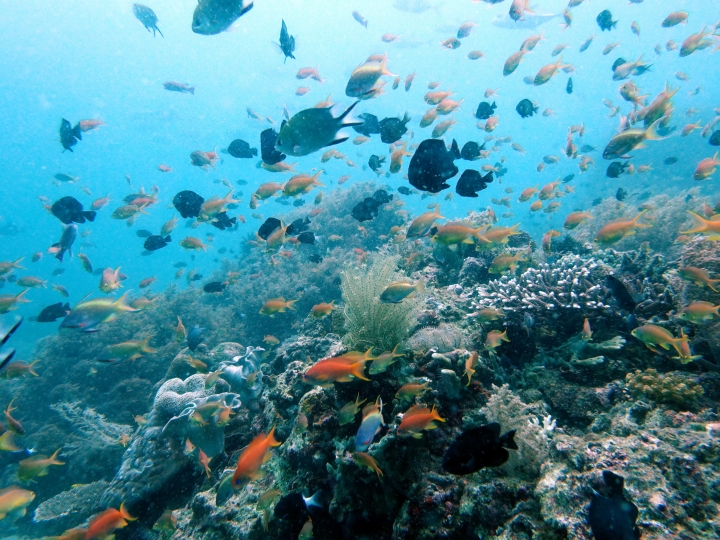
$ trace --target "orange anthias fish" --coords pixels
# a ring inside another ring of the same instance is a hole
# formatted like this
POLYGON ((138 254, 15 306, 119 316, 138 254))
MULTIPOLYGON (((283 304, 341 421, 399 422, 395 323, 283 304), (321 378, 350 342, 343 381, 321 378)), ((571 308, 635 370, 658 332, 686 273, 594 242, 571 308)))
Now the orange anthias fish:
POLYGON ((0 521, 9 515, 16 517, 21 517, 25 515, 27 506, 31 504, 35 497, 35 493, 15 486, 11 486, 4 489, 0 490, 0 521))
POLYGON ((117 529, 124 527, 128 524, 128 521, 133 521, 137 518, 131 516, 122 503, 119 510, 112 508, 106 510, 97 516, 91 521, 85 536, 85 540, 98 539, 104 538, 117 529))
POLYGON ((268 435, 261 434, 255 437, 240 455, 238 461, 235 472, 232 477, 232 485, 234 489, 237 489, 250 480, 255 480, 261 478, 264 474, 260 467, 272 457, 268 452, 271 447, 276 447, 282 445, 274 437, 275 426, 273 426, 268 435))
POLYGON ((284 313, 287 309, 296 310, 293 306, 296 300, 285 301, 284 297, 280 297, 271 299, 265 302, 259 312, 260 314, 265 315, 272 317, 277 313, 284 313))
POLYGON ((65 463, 56 459, 61 449, 57 449, 49 458, 39 455, 33 456, 20 461, 18 471, 18 478, 23 482, 27 482, 33 480, 38 477, 46 476, 51 465, 64 465, 65 463))
POLYGON ((321 303, 313 306, 310 313, 312 317, 317 319, 321 319, 330 315, 333 311, 337 310, 334 304, 334 300, 329 303, 321 303))
POLYGON ((685 231, 681 231, 681 234, 696 234, 701 233, 707 235, 709 240, 716 240, 720 239, 720 214, 714 215, 709 221, 693 211, 688 211, 694 221, 693 227, 685 231))
POLYGON ((595 238, 595 242, 600 245, 610 245, 619 241, 625 237, 636 233, 636 229, 643 228, 647 228, 652 226, 652 224, 639 223, 640 217, 648 210, 643 210, 633 219, 620 219, 612 221, 603 226, 597 234, 595 238))
POLYGON ((436 421, 445 422, 445 419, 441 418, 437 412, 434 405, 432 410, 423 405, 413 405, 407 412, 403 414, 401 422, 397 429, 397 435, 400 437, 406 437, 411 436, 414 438, 422 438, 422 430, 431 430, 437 427, 436 421))
POLYGON ((309 368, 303 375, 303 381, 309 384, 313 384, 325 387, 329 387, 335 382, 350 382, 354 378, 366 381, 371 380, 364 376, 364 369, 365 363, 370 359, 363 356, 354 357, 342 356, 342 357, 322 359, 309 368))

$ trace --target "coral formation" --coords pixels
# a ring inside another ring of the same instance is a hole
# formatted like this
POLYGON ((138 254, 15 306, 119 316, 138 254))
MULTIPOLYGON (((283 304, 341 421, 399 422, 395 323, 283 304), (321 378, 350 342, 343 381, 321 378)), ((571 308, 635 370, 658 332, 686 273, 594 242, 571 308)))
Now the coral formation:
POLYGON ((661 374, 653 368, 649 368, 643 371, 637 370, 633 373, 628 373, 626 377, 627 385, 633 393, 659 402, 692 409, 697 405, 697 401, 703 394, 703 388, 694 381, 689 375, 676 372, 661 374))

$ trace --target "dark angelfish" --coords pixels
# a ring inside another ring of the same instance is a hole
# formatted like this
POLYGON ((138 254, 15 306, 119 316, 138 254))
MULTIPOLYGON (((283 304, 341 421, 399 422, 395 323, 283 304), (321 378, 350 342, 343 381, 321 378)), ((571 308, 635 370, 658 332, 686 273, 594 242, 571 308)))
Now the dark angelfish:
POLYGON ((410 120, 410 118, 406 112, 402 119, 398 118, 386 118, 380 121, 378 125, 380 130, 381 140, 384 143, 391 144, 399 140, 407 131, 407 124, 410 120))
POLYGON ((168 235, 164 237, 160 235, 152 235, 147 237, 144 243, 144 248, 148 251, 155 251, 165 247, 171 242, 171 237, 172 236, 168 235))
POLYGON ((627 192, 628 191, 621 187, 617 190, 615 197, 618 201, 622 201, 626 199, 627 197, 627 192))
POLYGON ((596 540, 637 540, 642 536, 636 524, 639 512, 637 506, 632 502, 626 499, 623 493, 624 485, 624 478, 609 471, 603 471, 603 478, 609 497, 604 496, 596 492, 593 493, 588 515, 588 522, 596 540))
POLYGON ((295 236, 299 234, 308 230, 311 222, 308 217, 300 218, 294 221, 288 225, 286 231, 286 235, 295 236))
POLYGON ((316 239, 314 233, 310 231, 300 233, 297 237, 298 241, 303 244, 314 245, 316 239))
POLYGON ((566 93, 568 94, 572 94, 573 92, 573 80, 571 76, 568 80, 566 87, 566 93))
POLYGON ((538 107, 533 104, 529 99, 523 99, 517 104, 516 109, 519 115, 523 118, 531 117, 538 111, 538 107))
POLYGON ((385 163, 386 159, 384 156, 382 157, 372 154, 368 161, 368 165, 374 172, 378 173, 383 164, 385 163))
POLYGON ((222 212, 218 213, 215 217, 210 223, 215 227, 222 231, 230 228, 237 224, 237 217, 230 218, 227 214, 227 210, 222 212))
POLYGON ((367 197, 352 208, 351 215, 360 222, 368 221, 373 219, 378 216, 380 206, 389 202, 392 200, 392 196, 387 194, 385 190, 379 189, 371 197, 367 197))
POLYGON ((196 217, 199 215, 201 207, 205 200, 203 197, 192 191, 188 190, 184 190, 175 195, 172 202, 175 207, 183 218, 196 217))
POLYGON ((135 16, 144 26, 149 32, 152 31, 154 38, 157 33, 164 37, 158 26, 157 28, 158 18, 152 9, 144 5, 135 3, 137 4, 133 4, 133 12, 135 16))
POLYGON ((477 160, 480 156, 480 152, 485 149, 485 144, 481 145, 478 142, 469 141, 463 145, 460 153, 460 157, 465 160, 472 161, 477 160))
POLYGON ((373 115, 369 113, 364 113, 357 116, 357 118, 363 122, 362 124, 352 126, 353 130, 359 133, 368 137, 374 134, 381 134, 380 125, 377 116, 373 115))
POLYGON ((275 146, 278 134, 274 129, 269 128, 261 132, 261 155, 262 161, 268 165, 273 165, 284 160, 286 155, 276 150, 275 146))
POLYGON ((50 209, 52 214, 62 222, 67 225, 73 223, 84 223, 87 221, 94 221, 96 215, 96 211, 84 211, 83 206, 78 200, 71 196, 66 196, 54 202, 50 209))
POLYGON ((603 31, 607 30, 609 31, 615 28, 618 21, 613 21, 611 12, 607 9, 600 12, 596 18, 596 21, 602 32, 603 31))
POLYGON ((214 281, 215 282, 210 282, 206 284, 203 288, 204 292, 209 293, 218 293, 224 291, 228 284, 228 282, 224 282, 214 281))
POLYGON ((257 235, 265 241, 275 230, 281 226, 281 220, 271 217, 266 219, 264 223, 260 227, 258 231, 257 235))
POLYGON ((477 171, 468 169, 463 172, 456 185, 456 193, 461 196, 466 197, 478 197, 477 192, 487 188, 487 184, 493 181, 493 176, 492 171, 488 172, 484 177, 477 171))
POLYGON ((62 302, 58 302, 58 303, 47 306, 43 308, 37 317, 37 322, 44 323, 54 322, 58 319, 63 318, 71 311, 71 309, 68 303, 63 304, 62 302))
POLYGON ((461 156, 456 141, 452 141, 451 150, 447 149, 444 142, 438 139, 428 139, 422 141, 412 157, 408 170, 409 183, 415 188, 433 193, 437 193, 449 187, 446 181, 458 174, 458 170, 453 161, 461 156))
MULTIPOLYGON (((0 328, 0 345, 4 345, 12 335, 18 328, 24 319, 21 317, 8 328, 0 328)), ((15 354, 15 349, 11 349, 4 352, 0 353, 0 371, 11 361, 15 354)))
POLYGON ((294 36, 289 35, 285 22, 282 19, 282 23, 280 35, 280 48, 285 56, 284 64, 288 57, 295 59, 293 52, 295 49, 295 40, 294 36))
POLYGON ((69 121, 63 118, 61 121, 61 125, 59 129, 59 140, 64 148, 63 152, 66 150, 73 152, 72 147, 76 145, 78 141, 82 140, 82 130, 80 125, 78 122, 73 128, 69 121))
POLYGON ((623 174, 630 163, 628 160, 624 164, 620 162, 612 162, 608 167, 606 171, 606 176, 610 178, 618 178, 622 174, 623 174))
POLYGON ((480 102, 476 111, 475 117, 480 120, 487 120, 493 115, 496 108, 497 107, 495 101, 491 104, 488 102, 480 102))
POLYGON ((258 155, 257 148, 251 148, 249 144, 245 141, 241 139, 237 139, 232 141, 228 147, 227 152, 232 156, 236 158, 251 158, 258 155))
POLYGON ((464 475, 476 472, 486 467, 497 467, 508 461, 510 455, 507 449, 518 450, 517 445, 514 440, 515 430, 510 431, 501 436, 501 426, 497 423, 493 423, 466 430, 457 437, 448 448, 443 457, 442 466, 444 471, 457 475, 464 475))
POLYGON ((607 288, 611 293, 613 297, 621 308, 628 311, 633 311, 637 304, 632 294, 628 290, 625 284, 619 279, 612 275, 607 275, 605 284, 607 288))
POLYGON ((720 130, 717 130, 711 134, 709 141, 709 144, 713 146, 720 146, 720 130))

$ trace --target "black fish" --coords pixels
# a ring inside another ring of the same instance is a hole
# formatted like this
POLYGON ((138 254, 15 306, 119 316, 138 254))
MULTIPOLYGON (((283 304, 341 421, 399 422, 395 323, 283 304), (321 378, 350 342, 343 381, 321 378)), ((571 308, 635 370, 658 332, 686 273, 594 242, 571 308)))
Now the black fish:
POLYGON ((497 467, 505 463, 510 458, 507 449, 519 449, 514 441, 515 430, 512 430, 501 436, 501 426, 497 423, 492 423, 467 430, 457 437, 444 454, 442 462, 442 466, 445 471, 457 475, 464 475, 476 472, 485 467, 497 467))
POLYGON ((205 200, 203 197, 192 191, 188 190, 185 190, 178 193, 173 199, 173 204, 183 218, 196 217, 199 215, 200 209, 205 200))
POLYGON ((639 76, 643 74, 648 71, 652 71, 652 64, 643 64, 636 66, 634 70, 634 74, 635 76, 639 76))
POLYGON ((295 59, 294 55, 292 54, 295 49, 295 41, 294 36, 290 36, 285 23, 282 19, 282 23, 280 35, 280 48, 285 56, 284 63, 285 63, 288 57, 295 59))
POLYGON ((636 525, 636 521, 639 513, 636 505, 625 498, 623 493, 624 483, 624 478, 609 471, 603 471, 603 478, 609 497, 603 496, 596 492, 593 493, 589 509, 588 522, 596 540, 637 540, 642 536, 636 525))
POLYGON ((261 132, 260 140, 261 139, 260 147, 261 145, 261 157, 263 162, 269 165, 273 165, 284 160, 288 156, 276 150, 275 146, 278 134, 274 129, 269 128, 261 132))
POLYGON ((287 235, 294 236, 299 234, 309 229, 310 221, 308 217, 304 218, 300 218, 294 221, 287 226, 286 233, 287 235))
POLYGON ((715 130, 717 131, 713 132, 709 140, 709 144, 713 146, 720 146, 720 130, 715 130))
POLYGON ((608 275, 606 278, 606 286, 611 293, 613 297, 621 308, 627 311, 633 311, 637 304, 632 295, 628 290, 624 283, 613 275, 608 275))
POLYGON ((607 168, 606 172, 606 176, 610 178, 618 178, 620 174, 624 173, 625 169, 629 166, 630 161, 626 161, 624 164, 618 161, 619 162, 612 162, 607 168))
POLYGON ((201 274, 195 273, 190 276, 188 280, 189 282, 193 282, 201 280, 203 277, 203 275, 201 274))
POLYGON ((72 147, 76 145, 79 140, 82 140, 82 130, 78 122, 73 128, 69 121, 63 118, 59 130, 60 141, 64 149, 63 152, 66 150, 73 152, 72 147))
POLYGON ((627 192, 624 188, 620 187, 617 191, 615 196, 618 201, 623 201, 627 196, 627 192))
POLYGON ((410 184, 415 188, 433 193, 437 193, 449 187, 446 181, 458 174, 458 170, 453 161, 461 156, 456 141, 452 141, 451 151, 447 149, 444 142, 438 139, 428 139, 421 142, 413 156, 408 169, 408 176, 410 184))
POLYGON ((604 200, 600 197, 593 199, 592 203, 591 203, 593 207, 596 206, 600 205, 603 201, 604 200))
POLYGON ((69 252, 72 257, 72 246, 77 236, 78 229, 76 224, 70 224, 65 226, 59 242, 53 245, 54 248, 58 248, 58 253, 54 256, 62 262, 65 252, 69 252))
POLYGON ((534 105, 529 99, 523 99, 517 104, 516 109, 519 115, 523 118, 531 117, 538 111, 538 107, 534 105))
POLYGON ((368 165, 373 171, 378 172, 379 170, 385 162, 386 158, 375 155, 371 155, 368 162, 368 165))
POLYGON ((321 263, 323 259, 323 257, 321 255, 317 254, 311 254, 308 258, 309 261, 314 263, 317 264, 321 263))
POLYGON ((597 148, 591 145, 587 144, 586 144, 581 147, 581 152, 586 153, 588 153, 596 150, 597 148))
MULTIPOLYGON (((275 517, 290 524, 292 534, 292 538, 296 538, 302 528, 307 521, 313 515, 312 510, 321 509, 318 499, 320 492, 318 492, 309 499, 304 497, 299 493, 291 493, 281 498, 276 504, 273 512, 275 517)), ((319 538, 315 532, 315 518, 313 518, 313 537, 319 538)), ((341 538, 342 534, 335 537, 341 538)))
POLYGON ((220 230, 224 230, 229 228, 236 224, 237 217, 229 218, 226 211, 224 211, 217 214, 211 222, 212 225, 220 230))
POLYGON ((373 115, 369 113, 364 113, 357 116, 357 118, 363 121, 363 124, 351 126, 355 131, 363 135, 368 137, 374 134, 380 134, 380 127, 379 122, 377 116, 373 115))
POLYGON ((461 196, 466 197, 478 197, 477 192, 487 188, 487 184, 493 181, 493 176, 492 171, 488 172, 484 177, 477 171, 468 169, 463 172, 456 185, 456 193, 461 196))
POLYGON ((398 192, 404 195, 411 195, 414 193, 406 186, 401 186, 397 188, 397 190, 398 192))
POLYGON ((627 62, 625 58, 620 57, 616 59, 616 61, 612 64, 612 68, 613 72, 621 65, 626 63, 627 62))
POLYGON ((473 161, 479 158, 480 151, 485 150, 485 142, 483 145, 479 145, 477 142, 469 141, 464 144, 460 153, 460 157, 465 160, 473 161))
POLYGON ((281 221, 276 218, 271 217, 266 219, 264 223, 260 227, 258 231, 257 235, 265 241, 275 230, 281 226, 281 221))
POLYGON ((494 101, 491 105, 489 102, 480 102, 476 111, 475 117, 481 120, 487 120, 493 115, 496 108, 497 107, 494 101))
POLYGON ((572 94, 573 92, 573 81, 571 76, 568 80, 566 87, 566 93, 568 94, 572 94))
POLYGON ((188 347, 191 351, 195 351, 196 349, 203 340, 202 335, 203 328, 200 328, 197 324, 188 332, 187 339, 187 343, 188 347))
POLYGON ((300 207, 306 204, 304 199, 295 199, 294 201, 293 199, 292 205, 295 207, 300 207))
POLYGON ((564 183, 568 183, 574 179, 575 175, 576 174, 570 174, 566 176, 560 180, 564 183))
POLYGON ((50 305, 42 309, 36 320, 41 323, 46 323, 55 322, 58 318, 63 318, 72 310, 67 302, 63 305, 62 301, 57 303, 50 305))
POLYGON ((227 286, 229 282, 223 282, 215 281, 206 284, 203 288, 206 293, 218 293, 223 291, 227 286))
POLYGON ((164 247, 172 241, 170 235, 164 237, 160 235, 152 235, 145 239, 144 248, 148 251, 155 251, 160 249, 164 247))
MULTIPOLYGON (((669 157, 665 159, 663 163, 666 165, 672 165, 678 162, 678 158, 676 157, 669 157)), ((716 132, 716 133, 720 133, 720 132, 716 132)))
POLYGON ((252 158, 253 156, 257 156, 258 152, 256 148, 251 148, 249 144, 245 141, 241 139, 234 139, 230 144, 227 150, 230 155, 236 158, 252 158))
POLYGON ((133 4, 133 12, 135 16, 144 26, 150 33, 151 29, 155 38, 156 32, 160 33, 161 37, 165 37, 157 26, 158 18, 152 9, 141 4, 133 4))
POLYGON ((372 197, 366 197, 365 199, 354 206, 351 212, 352 216, 358 221, 362 222, 371 220, 378 215, 380 206, 389 202, 392 200, 392 196, 389 196, 385 190, 380 189, 375 192, 372 197))
POLYGON ((136 231, 136 236, 140 237, 141 238, 148 238, 152 236, 152 232, 144 229, 140 229, 136 231))
POLYGON ((96 211, 83 211, 83 205, 78 200, 71 196, 66 196, 58 200, 52 205, 51 210, 52 214, 65 224, 78 223, 85 223, 86 220, 93 222, 96 216, 96 211))
POLYGON ((407 131, 407 123, 411 120, 407 113, 405 113, 403 119, 390 117, 382 120, 378 124, 380 129, 381 141, 384 143, 391 144, 399 140, 407 131))
POLYGON ((300 233, 297 237, 298 241, 303 244, 315 245, 315 237, 314 233, 310 231, 300 233))
POLYGON ((602 10, 598 15, 596 19, 601 31, 610 30, 616 27, 617 21, 613 21, 611 12, 608 10, 602 10))

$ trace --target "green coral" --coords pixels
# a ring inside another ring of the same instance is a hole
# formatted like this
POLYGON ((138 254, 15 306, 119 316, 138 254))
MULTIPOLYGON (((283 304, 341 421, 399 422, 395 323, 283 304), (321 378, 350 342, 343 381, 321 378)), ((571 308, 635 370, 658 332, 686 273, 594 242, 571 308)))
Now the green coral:
POLYGON ((397 271, 399 257, 395 255, 378 254, 369 266, 349 266, 343 271, 341 287, 345 304, 344 310, 346 334, 343 339, 344 345, 356 349, 367 349, 374 346, 376 352, 392 350, 394 346, 406 339, 418 315, 422 302, 417 296, 405 299, 397 304, 388 304, 380 302, 379 295, 394 282, 408 279, 401 273, 397 271))
POLYGON ((703 389, 689 376, 679 372, 673 372, 665 374, 660 374, 654 369, 650 368, 643 371, 637 370, 633 373, 627 373, 626 382, 633 394, 646 396, 648 398, 661 403, 678 405, 682 407, 692 407, 703 393, 703 389))

